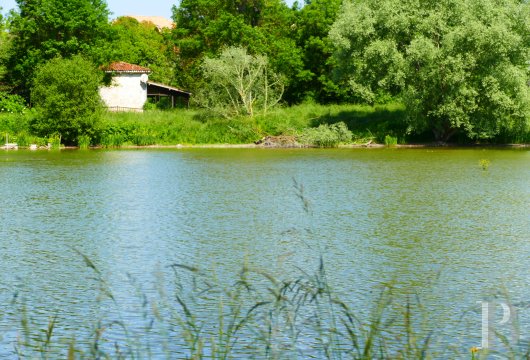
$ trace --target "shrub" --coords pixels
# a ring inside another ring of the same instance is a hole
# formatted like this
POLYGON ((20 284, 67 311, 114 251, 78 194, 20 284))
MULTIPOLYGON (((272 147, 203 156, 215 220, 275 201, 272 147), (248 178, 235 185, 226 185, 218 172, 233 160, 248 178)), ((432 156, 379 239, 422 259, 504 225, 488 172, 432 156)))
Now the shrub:
POLYGON ((397 145, 398 141, 398 138, 390 135, 386 135, 384 139, 384 142, 386 146, 393 146, 397 145))
POLYGON ((0 112, 19 114, 23 113, 26 109, 26 105, 25 101, 21 96, 12 94, 5 93, 0 91, 0 112))
POLYGON ((350 142, 352 138, 352 134, 343 122, 332 124, 322 124, 315 128, 306 128, 299 137, 299 141, 304 144, 320 147, 335 147, 342 143, 350 142))
POLYGON ((70 59, 56 58, 49 61, 37 69, 33 88, 31 94, 32 100, 38 112, 38 116, 31 124, 34 131, 43 136, 48 136, 55 133, 59 134, 63 142, 68 145, 75 145, 79 136, 85 135, 93 137, 99 121, 102 107, 98 89, 102 74, 92 63, 80 56, 75 56, 70 59))
POLYGON ((80 135, 77 140, 77 141, 79 148, 84 149, 86 149, 90 146, 91 140, 90 136, 86 135, 80 135))

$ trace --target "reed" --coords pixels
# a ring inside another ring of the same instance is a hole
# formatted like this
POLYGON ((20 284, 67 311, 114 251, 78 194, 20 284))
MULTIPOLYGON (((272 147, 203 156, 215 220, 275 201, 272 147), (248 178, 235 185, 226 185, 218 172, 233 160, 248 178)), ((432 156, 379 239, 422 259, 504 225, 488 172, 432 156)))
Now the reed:
MULTIPOLYGON (((18 301, 18 313, 20 317, 20 334, 15 347, 17 358, 115 359, 157 359, 161 358, 214 359, 256 358, 271 359, 313 358, 326 359, 430 359, 441 358, 486 359, 489 353, 477 348, 466 354, 441 350, 434 345, 436 336, 433 331, 425 332, 421 330, 422 312, 421 301, 417 295, 411 293, 403 302, 396 297, 393 283, 384 284, 377 290, 380 296, 370 305, 371 310, 366 317, 355 310, 359 305, 349 304, 339 298, 327 280, 327 267, 323 256, 314 272, 299 269, 299 273, 283 278, 278 278, 263 270, 244 265, 232 282, 215 281, 209 270, 183 264, 171 264, 173 291, 168 292, 161 283, 157 299, 150 299, 132 277, 128 280, 134 285, 139 303, 139 316, 146 324, 139 329, 125 320, 119 303, 98 266, 87 256, 73 249, 91 272, 91 278, 98 289, 98 306, 107 310, 94 319, 92 328, 69 337, 60 333, 61 313, 51 314, 48 322, 43 328, 36 325, 23 299, 18 301)), ((500 334, 496 334, 510 352, 500 355, 515 359, 527 359, 530 349, 513 346, 500 334)))

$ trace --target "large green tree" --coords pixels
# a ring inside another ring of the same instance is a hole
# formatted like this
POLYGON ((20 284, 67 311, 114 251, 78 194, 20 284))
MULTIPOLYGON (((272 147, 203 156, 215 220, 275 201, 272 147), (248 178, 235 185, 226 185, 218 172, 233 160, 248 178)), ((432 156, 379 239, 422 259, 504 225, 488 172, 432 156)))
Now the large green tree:
POLYGON ((5 90, 5 84, 3 84, 3 79, 6 73, 6 63, 9 55, 11 38, 9 34, 6 30, 5 20, 1 14, 2 9, 0 6, 0 91, 5 90))
POLYGON ((446 141, 459 131, 474 139, 490 138, 502 131, 527 128, 530 117, 529 69, 530 49, 530 6, 526 0, 373 0, 353 1, 349 0, 344 3, 339 15, 330 32, 330 37, 337 49, 336 57, 340 72, 355 93, 371 103, 384 94, 400 95, 407 106, 409 129, 417 132, 432 130, 436 139, 446 141))
POLYGON ((41 65, 37 68, 31 94, 38 116, 32 121, 32 129, 41 136, 49 136, 58 134, 64 144, 69 145, 76 144, 80 136, 94 137, 102 109, 102 103, 98 91, 103 73, 95 67, 91 61, 87 60, 79 54, 67 59, 57 57, 41 65))
MULTIPOLYGON (((217 56, 225 47, 234 46, 245 46, 250 53, 267 55, 273 70, 288 75, 287 86, 298 76, 303 76, 303 64, 301 50, 297 47, 293 34, 295 30, 295 11, 291 9, 281 0, 182 0, 179 6, 173 8, 176 27, 173 34, 176 47, 176 61, 181 83, 188 88, 199 87, 202 77, 201 65, 204 58, 217 56)), ((291 91, 287 88, 288 98, 291 91)))
POLYGON ((332 56, 334 49, 333 45, 328 36, 330 28, 337 16, 342 0, 305 0, 305 6, 298 10, 296 24, 296 41, 303 54, 304 69, 305 73, 304 76, 299 76, 295 84, 296 97, 299 99, 313 99, 321 103, 337 102, 346 101, 349 92, 346 86, 341 86, 332 78, 334 65, 332 56))
POLYGON ((165 29, 159 30, 152 22, 140 22, 133 18, 124 16, 118 18, 111 23, 110 30, 110 38, 99 51, 98 63, 107 63, 115 61, 124 61, 129 63, 136 64, 150 68, 153 72, 150 78, 155 81, 170 84, 174 82, 174 67, 170 56, 173 51, 173 47, 169 39, 170 29, 165 29))
POLYGON ((58 56, 67 57, 80 53, 91 55, 108 36, 108 17, 109 13, 105 0, 16 0, 20 11, 12 13, 10 21, 10 33, 13 37, 12 49, 8 65, 9 72, 8 79, 17 89, 21 93, 27 96, 32 82, 35 68, 39 65, 58 56))

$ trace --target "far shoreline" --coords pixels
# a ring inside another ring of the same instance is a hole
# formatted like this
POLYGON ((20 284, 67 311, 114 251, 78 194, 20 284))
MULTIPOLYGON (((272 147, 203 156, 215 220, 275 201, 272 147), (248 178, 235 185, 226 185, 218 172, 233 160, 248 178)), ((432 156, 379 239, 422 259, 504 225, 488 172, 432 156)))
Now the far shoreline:
MULTIPOLYGON (((269 146, 260 144, 249 143, 245 144, 187 144, 165 145, 124 145, 115 147, 95 146, 91 146, 85 150, 101 150, 106 149, 110 150, 155 149, 246 149, 383 149, 387 148, 392 149, 433 149, 448 148, 452 149, 463 148, 484 148, 521 149, 530 148, 530 144, 467 144, 445 143, 429 143, 407 144, 399 144, 390 146, 383 144, 374 143, 366 144, 341 144, 335 147, 321 147, 302 145, 276 146, 269 146)), ((77 146, 63 146, 56 150, 82 150, 77 146)), ((25 147, 19 146, 17 150, 31 150, 28 146, 25 147)), ((1 149, 7 151, 16 151, 16 149, 10 149, 3 147, 1 149)), ((51 150, 46 148, 40 148, 36 150, 31 148, 32 151, 47 150, 51 150)))

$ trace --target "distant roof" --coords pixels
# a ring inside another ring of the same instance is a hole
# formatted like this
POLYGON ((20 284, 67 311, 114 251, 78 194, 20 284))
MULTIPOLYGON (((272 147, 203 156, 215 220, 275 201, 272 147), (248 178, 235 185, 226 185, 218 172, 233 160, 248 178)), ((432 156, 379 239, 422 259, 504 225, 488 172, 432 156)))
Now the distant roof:
POLYGON ((171 92, 176 92, 182 94, 189 95, 187 96, 191 95, 191 93, 174 87, 156 82, 149 81, 147 82, 148 86, 148 91, 150 86, 153 90, 160 89, 164 89, 171 92))
POLYGON ((134 18, 135 19, 139 22, 148 22, 152 23, 160 30, 166 28, 170 29, 174 27, 175 24, 171 20, 166 18, 162 16, 148 16, 130 15, 126 15, 126 17, 134 18))
POLYGON ((151 73, 151 70, 148 68, 133 64, 131 64, 124 62, 115 62, 102 69, 106 72, 112 72, 133 73, 151 73))

